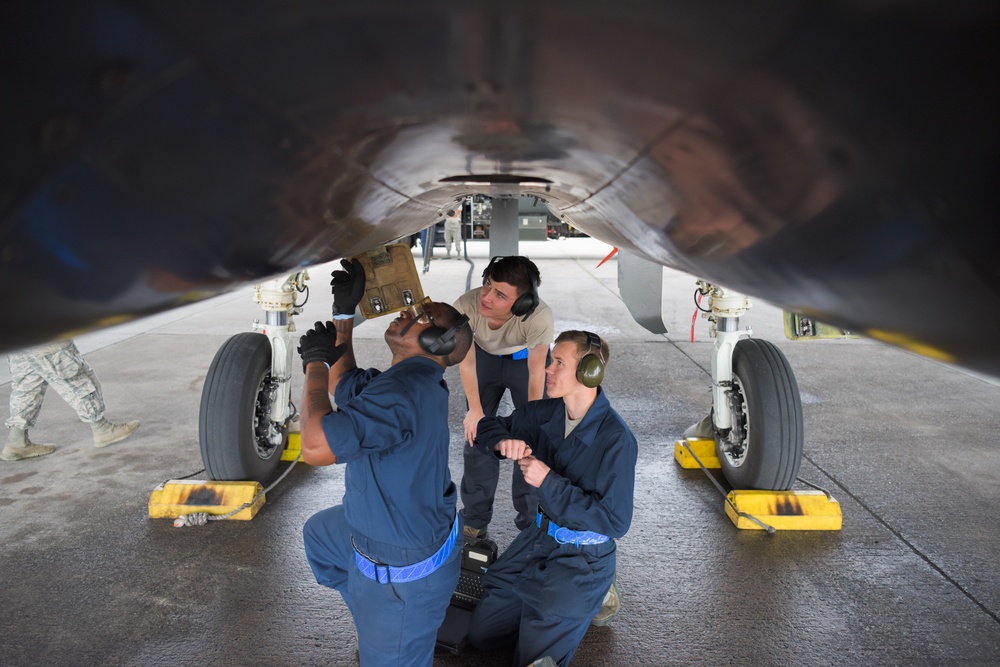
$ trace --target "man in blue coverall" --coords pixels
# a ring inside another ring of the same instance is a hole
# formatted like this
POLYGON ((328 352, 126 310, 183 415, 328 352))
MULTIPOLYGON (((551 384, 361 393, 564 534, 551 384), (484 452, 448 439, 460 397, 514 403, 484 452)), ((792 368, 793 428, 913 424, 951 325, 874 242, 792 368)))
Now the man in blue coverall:
POLYGON ((538 506, 534 525, 523 529, 483 577, 484 595, 470 620, 469 639, 473 645, 485 651, 516 643, 513 665, 523 666, 546 657, 566 666, 613 585, 616 567, 616 542, 628 530, 632 516, 637 443, 632 432, 610 405, 600 385, 609 354, 606 342, 590 332, 568 331, 558 335, 546 373, 547 399, 527 403, 507 417, 486 417, 479 423, 476 446, 497 457, 515 460, 528 484, 537 489, 538 506))
POLYGON ((304 525, 305 552, 318 582, 340 591, 355 621, 361 665, 431 665, 437 632, 459 579, 462 523, 456 513, 457 492, 449 471, 448 388, 443 378, 444 369, 462 360, 473 342, 468 320, 448 304, 427 301, 401 314, 389 324, 384 336, 393 356, 387 371, 357 369, 352 344, 353 316, 364 289, 364 270, 359 261, 344 262, 344 270, 333 272, 334 321, 318 324, 299 340, 305 379, 301 434, 303 460, 315 466, 346 462, 344 503, 316 513, 304 525), (337 410, 332 407, 328 394, 334 394, 337 410))

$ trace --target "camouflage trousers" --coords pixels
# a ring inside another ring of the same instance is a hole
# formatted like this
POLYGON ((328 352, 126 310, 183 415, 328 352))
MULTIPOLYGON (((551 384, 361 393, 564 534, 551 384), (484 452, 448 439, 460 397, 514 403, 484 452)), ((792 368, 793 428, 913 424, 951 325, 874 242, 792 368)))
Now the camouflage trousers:
POLYGON ((446 221, 444 229, 444 244, 447 252, 450 254, 453 242, 456 253, 461 253, 461 227, 460 223, 456 221, 454 224, 447 222, 446 221))
POLYGON ((92 368, 80 353, 73 341, 62 341, 8 354, 11 375, 10 416, 6 421, 6 426, 28 430, 34 426, 49 384, 76 411, 82 421, 90 423, 97 422, 104 416, 105 406, 100 384, 92 368))

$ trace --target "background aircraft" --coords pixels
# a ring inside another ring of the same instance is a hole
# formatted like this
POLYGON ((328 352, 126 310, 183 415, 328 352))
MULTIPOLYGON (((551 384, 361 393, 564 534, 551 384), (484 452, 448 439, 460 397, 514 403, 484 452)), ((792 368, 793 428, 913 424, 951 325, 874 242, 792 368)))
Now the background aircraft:
MULTIPOLYGON (((994 257, 997 205, 991 189, 998 156, 997 7, 994 3, 719 2, 334 2, 62 2, 7 2, 0 10, 0 134, 0 278, 11 311, 0 327, 5 351, 134 318, 374 247, 422 230, 469 194, 490 195, 496 210, 521 193, 536 194, 571 225, 644 261, 664 265, 860 334, 988 374, 1000 376, 1000 270, 994 257), (969 324, 958 317, 964 299, 975 305, 969 324)), ((779 452, 795 450, 794 416, 778 420, 779 452)), ((738 416, 753 378, 736 368, 740 381, 727 406, 738 416)), ((794 379, 778 360, 770 367, 793 395, 794 379)), ((244 344, 238 354, 262 355, 244 344)))

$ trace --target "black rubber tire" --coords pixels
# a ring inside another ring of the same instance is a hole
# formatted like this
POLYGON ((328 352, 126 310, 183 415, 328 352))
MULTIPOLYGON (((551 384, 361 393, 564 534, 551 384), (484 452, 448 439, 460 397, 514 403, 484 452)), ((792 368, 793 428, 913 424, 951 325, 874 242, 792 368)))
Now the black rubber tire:
POLYGON ((256 428, 260 422, 257 418, 258 402, 268 400, 265 390, 271 376, 271 347, 267 336, 259 333, 247 332, 232 336, 218 351, 208 371, 203 389, 199 419, 199 435, 202 458, 209 478, 215 480, 240 481, 251 480, 263 483, 275 471, 287 442, 287 427, 282 425, 281 445, 275 445, 260 436, 256 428))
POLYGON ((792 370, 784 354, 773 344, 765 340, 746 338, 738 341, 733 353, 734 392, 742 409, 741 414, 734 414, 734 420, 740 420, 746 428, 740 444, 744 448, 740 457, 724 450, 725 441, 716 434, 716 447, 724 476, 734 489, 789 490, 794 483, 800 467, 803 449, 803 423, 800 393, 792 370))

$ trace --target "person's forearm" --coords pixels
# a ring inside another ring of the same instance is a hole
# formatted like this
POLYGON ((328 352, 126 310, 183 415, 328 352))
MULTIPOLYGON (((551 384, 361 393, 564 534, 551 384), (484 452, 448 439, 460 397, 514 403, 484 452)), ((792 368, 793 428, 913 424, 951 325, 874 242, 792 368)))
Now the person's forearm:
POLYGON ((300 440, 303 460, 312 465, 329 465, 337 461, 329 446, 322 426, 323 417, 333 411, 328 392, 329 374, 325 364, 321 362, 312 362, 307 365, 304 386, 300 420, 301 426, 300 440))
POLYGON ((493 416, 482 418, 477 425, 477 441, 475 446, 483 452, 492 454, 500 458, 505 458, 495 448, 500 441, 513 438, 509 426, 510 416, 504 417, 493 416))
POLYGON ((340 381, 347 372, 357 367, 353 347, 353 337, 354 319, 349 319, 333 319, 334 326, 337 332, 337 345, 348 345, 347 349, 344 353, 330 369, 328 387, 329 394, 335 394, 336 388, 340 381))
POLYGON ((545 383, 545 368, 548 349, 547 346, 539 345, 529 349, 529 356, 527 361, 528 367, 528 401, 540 400, 544 397, 545 383))
POLYGON ((462 386, 468 403, 470 408, 475 408, 481 411, 482 408, 479 390, 477 371, 475 359, 475 345, 473 345, 466 357, 459 365, 459 369, 462 386))
POLYGON ((540 373, 529 373, 528 394, 528 401, 540 400, 544 397, 545 381, 545 376, 544 371, 540 373))

